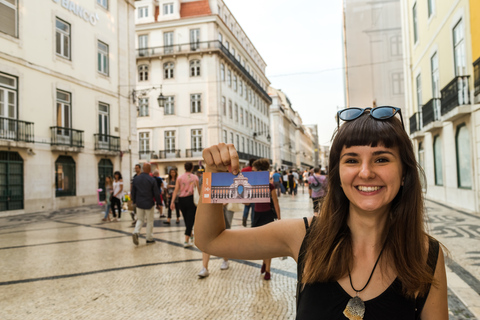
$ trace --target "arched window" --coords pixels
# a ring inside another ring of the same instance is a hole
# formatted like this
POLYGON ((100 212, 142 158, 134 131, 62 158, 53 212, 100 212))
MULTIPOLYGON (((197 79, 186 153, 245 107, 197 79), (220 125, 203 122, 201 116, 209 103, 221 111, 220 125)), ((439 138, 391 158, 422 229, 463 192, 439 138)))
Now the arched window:
POLYGON ((220 64, 220 75, 221 81, 225 81, 225 68, 224 64, 220 64))
POLYGON ((435 185, 443 186, 443 172, 442 151, 442 142, 441 138, 438 134, 434 139, 433 147, 434 159, 435 181, 435 185))
POLYGON ((196 76, 200 76, 200 60, 191 60, 190 63, 190 76, 192 77, 196 76))
POLYGON ((174 63, 172 62, 168 62, 164 64, 164 78, 166 79, 170 79, 174 77, 174 63))
POLYGON ((138 67, 139 75, 139 81, 146 81, 148 80, 149 72, 149 66, 147 65, 141 65, 138 67))
POLYGON ((75 162, 72 157, 68 156, 59 156, 55 163, 55 177, 56 197, 72 196, 76 196, 76 166, 75 162))
POLYGON ((471 156, 470 141, 469 130, 465 124, 461 124, 461 125, 457 127, 456 138, 456 148, 457 170, 458 187, 463 188, 472 189, 472 163, 471 156))

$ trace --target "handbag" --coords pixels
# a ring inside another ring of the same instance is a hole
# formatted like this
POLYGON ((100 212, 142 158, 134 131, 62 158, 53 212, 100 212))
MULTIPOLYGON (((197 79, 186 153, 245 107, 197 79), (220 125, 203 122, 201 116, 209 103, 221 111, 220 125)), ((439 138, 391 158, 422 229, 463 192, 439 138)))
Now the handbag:
POLYGON ((196 205, 197 207, 199 202, 200 196, 198 192, 198 189, 196 188, 194 188, 193 195, 195 207, 196 205))
POLYGON ((226 207, 226 210, 230 211, 235 212, 243 211, 244 210, 244 206, 242 204, 238 203, 228 203, 226 207))

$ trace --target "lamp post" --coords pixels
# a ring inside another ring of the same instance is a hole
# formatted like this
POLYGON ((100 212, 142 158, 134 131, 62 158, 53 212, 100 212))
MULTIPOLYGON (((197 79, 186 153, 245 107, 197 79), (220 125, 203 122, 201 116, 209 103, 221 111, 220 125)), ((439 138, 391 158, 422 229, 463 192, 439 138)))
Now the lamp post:
MULTIPOLYGON (((256 139, 256 137, 261 135, 267 132, 254 132, 253 134, 253 138, 256 139)), ((269 133, 267 133, 267 137, 266 138, 269 143, 271 141, 271 137, 269 133)))
POLYGON ((160 93, 158 97, 157 96, 157 101, 160 108, 164 108, 166 99, 162 92, 162 85, 158 86, 160 87, 155 87, 139 90, 132 89, 132 103, 136 103, 138 97, 142 96, 146 96, 147 94, 153 90, 155 90, 159 89, 160 93))

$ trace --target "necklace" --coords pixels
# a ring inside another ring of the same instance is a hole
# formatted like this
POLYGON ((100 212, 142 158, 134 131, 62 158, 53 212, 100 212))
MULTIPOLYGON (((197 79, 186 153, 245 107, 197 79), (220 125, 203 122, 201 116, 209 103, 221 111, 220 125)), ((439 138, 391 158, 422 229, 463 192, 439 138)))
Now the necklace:
POLYGON ((350 269, 348 273, 351 287, 356 292, 356 296, 352 298, 348 301, 347 305, 343 313, 348 319, 353 320, 362 320, 364 316, 365 312, 365 305, 363 300, 358 296, 359 292, 363 291, 368 285, 372 277, 376 267, 382 254, 385 247, 385 243, 376 261, 372 271, 367 282, 363 288, 359 290, 355 289, 352 282, 350 271, 350 269))

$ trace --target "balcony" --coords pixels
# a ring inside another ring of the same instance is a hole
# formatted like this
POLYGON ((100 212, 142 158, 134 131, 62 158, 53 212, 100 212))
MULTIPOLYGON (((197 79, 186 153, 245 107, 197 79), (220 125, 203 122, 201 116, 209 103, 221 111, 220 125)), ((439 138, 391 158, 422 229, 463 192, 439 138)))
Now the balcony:
POLYGON ((440 118, 441 100, 438 98, 434 98, 429 100, 426 104, 422 106, 422 122, 424 131, 430 131, 436 128, 442 127, 442 122, 441 124, 440 118))
POLYGON ((213 51, 217 51, 222 52, 225 57, 237 68, 238 68, 254 88, 259 92, 262 97, 271 103, 272 99, 264 89, 236 58, 220 41, 216 40, 214 41, 205 41, 201 42, 187 43, 163 46, 142 48, 136 49, 136 55, 137 59, 155 57, 174 57, 178 55, 185 55, 195 53, 209 53, 213 51))
POLYGON ((477 103, 480 102, 480 58, 473 63, 474 69, 474 92, 475 98, 477 103))
POLYGON ((102 134, 94 134, 95 144, 95 154, 102 154, 106 155, 113 154, 111 155, 117 154, 120 150, 120 138, 115 136, 108 135, 102 134))
POLYGON ((413 137, 414 138, 418 137, 423 136, 423 132, 421 131, 423 127, 422 120, 422 113, 420 112, 416 112, 409 118, 410 128, 410 133, 413 137))
MULTIPOLYGON (((30 122, 27 122, 9 118, 0 117, 0 140, 6 140, 16 142, 27 142, 34 143, 34 123, 30 122)), ((11 145, 10 143, 7 144, 11 145)))
POLYGON ((158 155, 153 151, 148 151, 148 150, 146 151, 139 151, 139 159, 142 160, 146 160, 147 162, 153 159, 158 159, 158 155))
POLYGON ((242 152, 237 151, 237 155, 238 154, 240 160, 244 160, 248 161, 253 158, 254 159, 259 159, 260 157, 253 155, 248 153, 242 152))
POLYGON ((55 127, 50 127, 51 131, 51 145, 53 149, 63 151, 80 152, 80 148, 84 148, 84 131, 63 127, 53 126, 55 127))
POLYGON ((160 150, 159 153, 159 159, 176 159, 181 157, 181 150, 178 150, 173 149, 169 150, 160 150))
POLYGON ((444 121, 453 121, 458 118, 462 116, 471 112, 470 103, 469 78, 471 76, 457 76, 448 84, 441 91, 441 113, 444 121))
POLYGON ((195 148, 193 149, 186 149, 186 156, 187 158, 198 157, 202 157, 203 148, 195 148))

